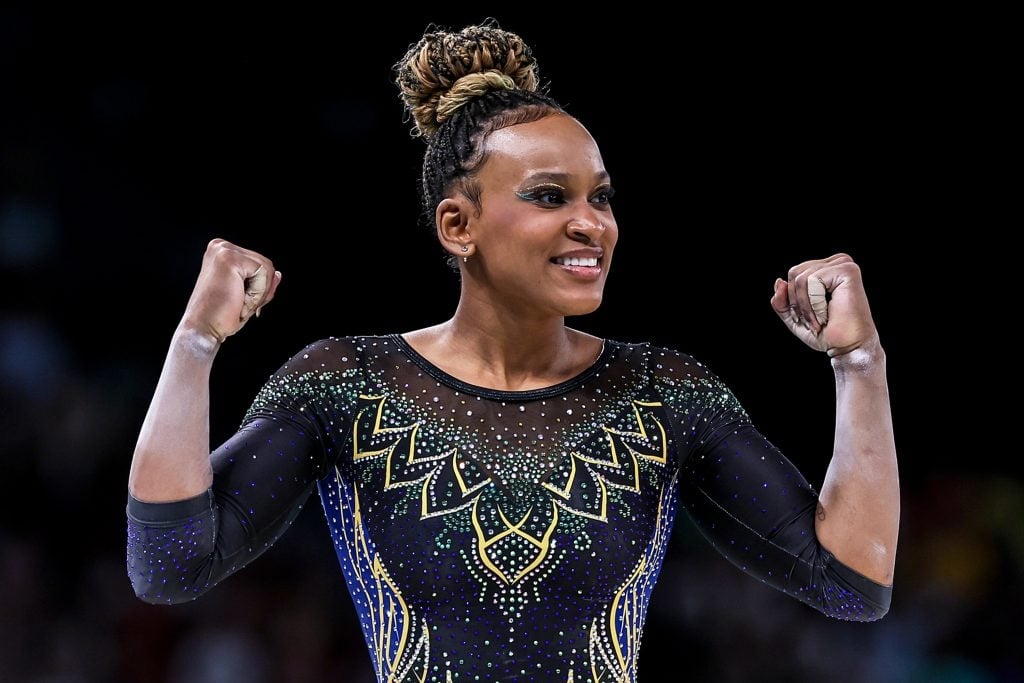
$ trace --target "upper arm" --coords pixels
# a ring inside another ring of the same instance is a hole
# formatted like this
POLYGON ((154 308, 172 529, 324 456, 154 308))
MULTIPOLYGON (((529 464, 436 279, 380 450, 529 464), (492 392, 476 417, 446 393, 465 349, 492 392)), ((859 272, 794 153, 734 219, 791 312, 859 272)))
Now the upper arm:
POLYGON ((801 471, 774 445, 756 427, 729 387, 706 367, 684 355, 672 363, 664 362, 660 392, 672 418, 680 453, 679 477, 681 502, 698 529, 719 552, 743 571, 833 617, 855 620, 879 619, 888 609, 890 591, 842 565, 819 542, 814 531, 818 493, 801 471))
POLYGON ((347 434, 347 396, 341 376, 352 369, 329 365, 331 342, 317 342, 294 356, 266 381, 248 409, 238 430, 210 454, 214 482, 208 492, 187 501, 152 504, 128 498, 128 568, 137 596, 150 602, 179 602, 195 598, 266 551, 294 521, 317 484, 333 464, 340 440, 347 434))

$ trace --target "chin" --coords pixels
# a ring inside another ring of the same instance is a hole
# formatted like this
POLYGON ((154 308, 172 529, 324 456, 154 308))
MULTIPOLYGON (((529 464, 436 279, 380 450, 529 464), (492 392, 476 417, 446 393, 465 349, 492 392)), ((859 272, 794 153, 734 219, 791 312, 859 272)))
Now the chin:
POLYGON ((576 301, 564 307, 564 316, 568 317, 583 316, 595 312, 600 306, 602 302, 602 297, 597 297, 596 299, 592 299, 576 301))

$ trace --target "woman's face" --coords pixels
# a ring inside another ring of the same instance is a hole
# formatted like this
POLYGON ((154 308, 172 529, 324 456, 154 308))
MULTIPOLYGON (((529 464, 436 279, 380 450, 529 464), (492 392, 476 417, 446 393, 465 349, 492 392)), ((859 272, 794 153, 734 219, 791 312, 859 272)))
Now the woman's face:
POLYGON ((587 130, 572 116, 554 115, 532 122, 507 127, 493 132, 485 143, 487 158, 475 177, 481 189, 479 214, 470 215, 469 234, 475 248, 472 267, 468 269, 472 284, 485 289, 472 292, 489 298, 505 310, 531 316, 570 316, 587 314, 599 307, 618 232, 609 200, 613 192, 598 146, 587 130))

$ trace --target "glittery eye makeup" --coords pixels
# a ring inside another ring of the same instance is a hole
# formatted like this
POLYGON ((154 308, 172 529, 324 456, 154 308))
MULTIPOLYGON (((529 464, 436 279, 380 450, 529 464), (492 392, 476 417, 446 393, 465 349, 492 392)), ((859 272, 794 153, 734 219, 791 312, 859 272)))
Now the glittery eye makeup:
POLYGON ((564 187, 553 183, 544 183, 527 188, 516 192, 517 197, 527 201, 546 203, 562 203, 566 190, 564 187))
POLYGON ((591 200, 592 202, 596 201, 603 204, 608 204, 615 194, 615 189, 610 185, 606 185, 597 189, 591 200))
MULTIPOLYGON (((526 201, 535 202, 543 204, 564 204, 567 191, 563 186, 552 183, 543 183, 516 192, 517 196, 526 201)), ((596 189, 587 201, 593 203, 605 205, 609 203, 615 192, 611 185, 605 185, 596 189)))

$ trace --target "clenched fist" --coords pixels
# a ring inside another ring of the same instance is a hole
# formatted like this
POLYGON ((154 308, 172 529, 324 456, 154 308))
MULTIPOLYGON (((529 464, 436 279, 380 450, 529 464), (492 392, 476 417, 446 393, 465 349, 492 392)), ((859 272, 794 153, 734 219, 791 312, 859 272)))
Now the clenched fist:
POLYGON ((269 259, 258 253, 218 238, 210 241, 204 254, 200 272, 179 327, 196 332, 218 345, 228 337, 238 332, 254 314, 258 316, 261 309, 272 300, 282 276, 269 259))
POLYGON ((876 338, 877 333, 863 285, 860 268, 848 254, 840 253, 824 259, 807 261, 790 268, 786 279, 776 278, 771 304, 773 309, 793 333, 810 347, 825 352, 831 357, 842 355, 860 347, 876 338))

